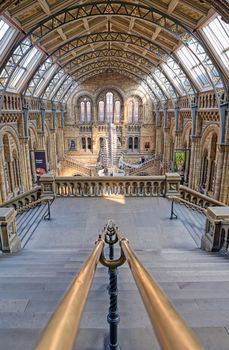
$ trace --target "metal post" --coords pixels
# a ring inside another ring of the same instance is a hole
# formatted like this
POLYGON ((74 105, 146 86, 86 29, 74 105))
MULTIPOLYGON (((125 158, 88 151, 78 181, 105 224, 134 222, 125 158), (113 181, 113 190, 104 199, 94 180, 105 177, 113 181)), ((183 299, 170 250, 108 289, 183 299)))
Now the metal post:
MULTIPOLYGON (((107 320, 109 324, 110 328, 109 339, 109 344, 107 348, 107 350, 116 350, 120 349, 118 342, 118 324, 120 321, 120 317, 118 311, 118 299, 117 276, 117 268, 109 268, 109 286, 108 291, 110 298, 110 303, 109 312, 107 316, 107 320)), ((107 228, 107 232, 109 247, 109 258, 110 260, 114 260, 114 244, 115 240, 114 237, 116 237, 116 231, 114 227, 115 226, 108 226, 107 228)))
POLYGON ((171 209, 170 220, 175 219, 177 219, 177 216, 174 211, 174 200, 172 199, 171 205, 171 209))
POLYGON ((47 212, 44 217, 44 220, 50 220, 51 218, 50 206, 50 202, 49 199, 47 203, 48 205, 47 212))

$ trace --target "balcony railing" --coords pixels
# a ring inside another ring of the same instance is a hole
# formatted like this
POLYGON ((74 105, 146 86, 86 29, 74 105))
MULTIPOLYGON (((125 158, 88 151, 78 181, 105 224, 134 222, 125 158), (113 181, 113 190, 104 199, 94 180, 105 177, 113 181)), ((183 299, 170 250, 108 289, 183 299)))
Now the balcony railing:
POLYGON ((114 177, 110 176, 106 177, 54 177, 47 175, 42 176, 41 181, 42 196, 53 195, 60 197, 93 197, 114 196, 139 197, 170 196, 179 195, 180 176, 175 173, 168 173, 163 176, 136 176, 114 177))

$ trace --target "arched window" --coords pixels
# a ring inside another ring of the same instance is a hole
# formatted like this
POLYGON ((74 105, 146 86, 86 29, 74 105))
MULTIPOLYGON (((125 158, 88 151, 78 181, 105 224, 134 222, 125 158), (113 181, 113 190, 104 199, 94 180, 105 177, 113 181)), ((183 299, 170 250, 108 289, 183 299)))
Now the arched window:
POLYGON ((140 115, 139 110, 140 106, 139 99, 136 97, 134 97, 130 99, 128 103, 128 123, 138 123, 140 115))
POLYGON ((134 99, 134 106, 133 117, 133 121, 134 123, 138 122, 139 116, 139 103, 137 99, 134 99))
POLYGON ((83 123, 90 123, 92 120, 92 103, 89 97, 85 96, 85 97, 80 98, 79 104, 80 112, 80 122, 83 123))
POLYGON ((139 146, 139 142, 138 137, 135 137, 134 140, 134 150, 138 150, 139 146))
POLYGON ((131 101, 133 100, 129 101, 128 106, 128 123, 132 123, 133 119, 132 120, 133 110, 133 101, 131 101))
POLYGON ((88 123, 91 122, 91 102, 89 101, 86 102, 86 107, 87 121, 88 123))
POLYGON ((121 105, 120 101, 117 100, 115 103, 114 119, 114 122, 120 122, 121 112, 121 105))
POLYGON ((107 122, 112 122, 113 120, 113 94, 110 92, 109 91, 106 95, 106 118, 107 122))
POLYGON ((87 141, 87 145, 89 150, 93 149, 92 148, 91 142, 91 138, 88 138, 87 141))
POLYGON ((99 101, 99 114, 98 112, 99 116, 99 120, 100 122, 104 122, 104 113, 105 115, 104 110, 104 101, 99 101))
POLYGON ((128 142, 128 149, 132 151, 133 149, 133 141, 132 137, 129 137, 128 142))
POLYGON ((80 120, 81 122, 85 122, 85 104, 83 100, 80 105, 80 120))
POLYGON ((82 149, 86 151, 86 140, 84 136, 82 139, 82 149))

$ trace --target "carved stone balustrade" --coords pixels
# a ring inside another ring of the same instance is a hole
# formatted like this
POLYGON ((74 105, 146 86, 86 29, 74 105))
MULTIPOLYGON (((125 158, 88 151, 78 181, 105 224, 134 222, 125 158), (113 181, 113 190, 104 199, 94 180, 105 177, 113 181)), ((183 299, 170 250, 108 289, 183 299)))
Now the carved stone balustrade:
POLYGON ((201 193, 191 189, 189 187, 181 185, 179 189, 180 191, 181 198, 202 208, 206 208, 212 206, 225 206, 225 204, 214 199, 201 193))
POLYGON ((41 191, 39 186, 38 186, 27 192, 19 195, 3 203, 0 207, 8 207, 6 208, 12 207, 16 210, 20 209, 26 206, 30 203, 35 202, 40 198, 40 193, 41 191))
POLYGON ((5 253, 13 253, 19 251, 21 248, 21 244, 19 236, 17 235, 16 222, 16 211, 12 208, 0 208, 0 251, 4 252, 5 253))
POLYGON ((41 176, 41 182, 42 196, 55 195, 58 197, 93 197, 114 196, 118 196, 120 195, 128 197, 147 197, 162 196, 179 195, 180 176, 177 174, 167 174, 163 176, 143 176, 107 177, 54 177, 47 175, 41 176))
POLYGON ((227 251, 229 246, 229 206, 222 207, 212 207, 207 209, 206 222, 205 233, 202 238, 201 243, 201 248, 208 251, 217 251, 221 250, 227 251))

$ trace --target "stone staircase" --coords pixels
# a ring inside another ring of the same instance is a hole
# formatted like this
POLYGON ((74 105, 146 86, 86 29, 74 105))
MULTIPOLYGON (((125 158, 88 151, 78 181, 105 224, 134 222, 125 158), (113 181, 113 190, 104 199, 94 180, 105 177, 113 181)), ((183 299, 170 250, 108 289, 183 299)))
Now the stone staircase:
POLYGON ((75 170, 75 171, 81 175, 87 176, 91 176, 92 174, 92 170, 87 167, 87 166, 83 164, 78 162, 78 161, 73 159, 69 157, 67 158, 66 158, 62 161, 63 173, 65 168, 71 168, 75 170))
POLYGON ((160 162, 159 160, 151 159, 153 160, 148 160, 141 165, 136 169, 130 169, 129 171, 129 175, 133 176, 137 176, 142 174, 147 175, 159 175, 160 173, 160 162))
MULTIPOLYGON (((229 259, 227 255, 207 253, 197 248, 198 228, 194 227, 191 238, 190 233, 197 216, 196 211, 177 208, 178 220, 168 220, 170 204, 166 199, 127 199, 126 205, 96 199, 89 201, 85 199, 56 199, 52 206, 52 220, 41 223, 24 250, 14 255, 0 255, 0 331, 1 341, 0 349, 9 350, 31 350, 42 329, 73 279, 90 253, 96 236, 101 227, 98 216, 102 223, 111 211, 120 221, 123 216, 124 230, 128 228, 133 220, 133 225, 127 235, 138 257, 165 292, 183 318, 194 331, 207 350, 229 350, 229 259), (162 232, 157 222, 150 230, 152 213, 159 219, 158 211, 162 209, 161 222, 165 228, 162 232), (138 212, 138 218, 129 216, 129 208, 133 213, 138 212), (136 218, 142 230, 138 229, 134 232, 136 218), (150 223, 146 227, 146 215, 150 223), (144 211, 141 210, 141 203, 144 203, 144 211), (64 230, 68 222, 68 231, 64 230), (180 243, 182 236, 184 243, 180 243), (181 225, 186 221, 186 226, 181 225)), ((128 265, 126 264, 119 268, 118 278, 120 323, 119 328, 119 342, 122 350, 140 350, 159 349, 157 342, 128 265)), ((106 347, 108 335, 108 325, 106 320, 109 304, 109 299, 107 290, 108 276, 107 269, 99 264, 84 312, 76 345, 76 350, 100 350, 106 347)), ((204 220, 200 217, 198 223, 200 231, 204 220)))
POLYGON ((21 245, 23 249, 27 244, 30 239, 38 226, 41 220, 43 219, 47 212, 48 206, 47 202, 43 203, 41 203, 38 205, 19 214, 17 214, 16 219, 17 231, 19 236, 21 240, 21 245))
MULTIPOLYGON (((45 250, 24 250, 14 256, 1 256, 0 261, 0 325, 1 349, 31 350, 34 343, 75 274, 79 271, 89 252, 81 249, 73 250, 67 249, 45 250)), ((186 251, 165 249, 161 251, 143 250, 135 252, 166 293, 177 309, 198 336, 208 350, 228 350, 229 338, 228 331, 229 321, 228 317, 229 305, 229 283, 228 258, 208 254, 197 249, 186 251)), ((119 271, 119 307, 121 319, 119 330, 121 349, 130 350, 136 350, 159 349, 137 289, 126 263, 119 271)), ((108 306, 107 284, 108 278, 107 269, 99 265, 96 274, 83 317, 77 342, 76 349, 85 350, 102 350, 107 341, 108 329, 106 318, 108 306)))

